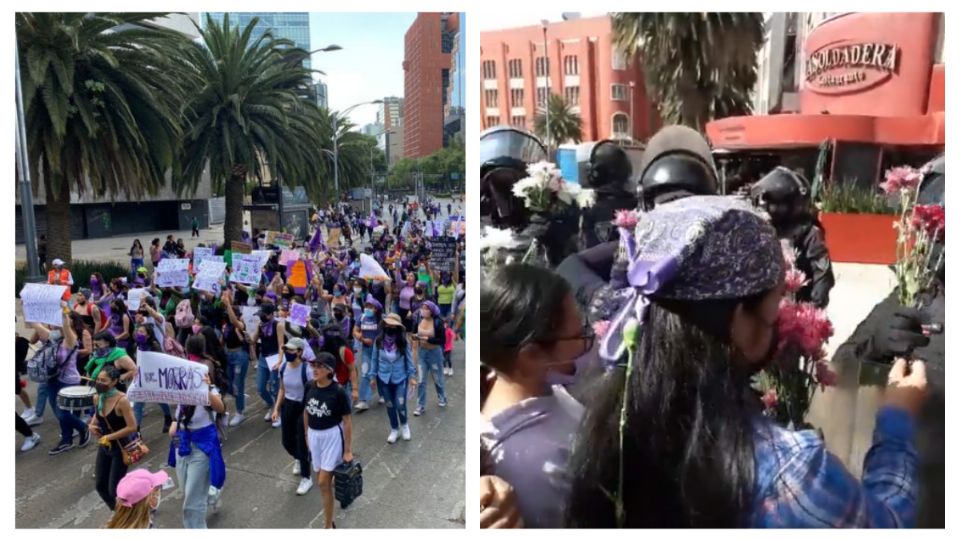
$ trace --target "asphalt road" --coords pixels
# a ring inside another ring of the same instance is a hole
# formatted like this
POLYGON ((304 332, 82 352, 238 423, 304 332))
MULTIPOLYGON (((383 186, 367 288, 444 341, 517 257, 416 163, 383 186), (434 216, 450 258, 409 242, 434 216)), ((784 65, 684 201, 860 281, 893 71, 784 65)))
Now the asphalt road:
MULTIPOLYGON (((337 502, 335 520, 339 528, 464 528, 465 467, 464 342, 456 341, 453 353, 454 377, 446 377, 447 409, 438 409, 432 383, 428 389, 428 407, 423 417, 413 417, 409 406, 412 441, 387 444, 389 426, 384 406, 374 402, 371 410, 354 415, 354 453, 364 467, 364 494, 343 511, 337 502)), ((321 497, 317 488, 300 497, 295 492, 299 478, 292 475, 293 460, 282 448, 279 431, 262 420, 267 408, 256 392, 254 368, 248 373, 246 419, 241 425, 230 429, 222 448, 228 472, 219 513, 208 516, 208 528, 309 528, 323 526, 321 497)), ((34 428, 42 435, 40 445, 27 453, 19 453, 23 438, 15 435, 16 469, 16 528, 101 528, 112 514, 95 491, 94 468, 96 443, 52 457, 46 452, 58 442, 58 424, 48 408, 43 424, 34 428)), ((157 406, 148 405, 142 430, 151 452, 143 464, 151 470, 165 467, 169 438, 162 433, 162 414, 157 406)), ((164 491, 156 525, 162 528, 182 528, 182 492, 178 488, 164 491)), ((37 395, 33 384, 29 388, 31 399, 37 395)), ((228 411, 234 410, 233 400, 228 398, 228 411)), ((176 482, 175 470, 166 470, 176 482)), ((15 397, 18 412, 23 405, 15 397)))

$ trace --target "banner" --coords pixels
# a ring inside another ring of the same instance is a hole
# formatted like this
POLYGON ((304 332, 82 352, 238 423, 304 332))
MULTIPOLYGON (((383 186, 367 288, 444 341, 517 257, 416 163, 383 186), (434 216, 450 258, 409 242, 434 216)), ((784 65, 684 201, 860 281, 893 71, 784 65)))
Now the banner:
POLYGON ((141 303, 144 296, 149 296, 148 290, 145 288, 138 288, 136 289, 130 289, 128 293, 126 305, 127 304, 128 311, 135 312, 139 309, 141 303))
POLYGON ((251 246, 245 242, 241 242, 233 241, 231 244, 231 251, 236 254, 250 254, 252 250, 251 246))
POLYGON ((290 307, 290 312, 287 320, 292 323, 304 329, 307 325, 307 320, 311 310, 310 306, 293 302, 290 307))
POLYGON ((300 254, 298 250, 293 250, 283 249, 278 262, 280 266, 288 266, 290 262, 300 260, 300 254))
POLYGON ((360 260, 359 277, 366 279, 383 280, 389 281, 390 279, 388 275, 374 258, 364 253, 360 253, 360 260))
POLYGON ((187 259, 162 259, 157 267, 157 286, 162 287, 185 287, 189 285, 189 272, 188 270, 190 261, 187 259))
POLYGON ((39 323, 51 326, 61 327, 63 322, 63 314, 61 304, 63 296, 68 287, 64 286, 33 283, 26 283, 20 293, 25 320, 29 323, 39 323))
POLYGON ((234 258, 233 271, 231 275, 231 281, 255 286, 260 284, 262 273, 262 267, 259 256, 252 255, 236 255, 234 258))
POLYGON ((165 354, 149 351, 138 351, 137 358, 138 372, 126 394, 130 401, 202 406, 209 406, 209 384, 203 381, 209 370, 205 363, 193 362, 165 354))
POLYGON ((448 272, 452 275, 455 269, 457 240, 455 238, 445 237, 438 237, 431 240, 431 255, 430 260, 431 268, 439 272, 448 272))

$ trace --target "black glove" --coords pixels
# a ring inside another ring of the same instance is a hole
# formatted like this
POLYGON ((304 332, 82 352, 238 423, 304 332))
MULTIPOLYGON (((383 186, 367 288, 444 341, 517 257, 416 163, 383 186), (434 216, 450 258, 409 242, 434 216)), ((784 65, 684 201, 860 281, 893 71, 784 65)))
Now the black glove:
POLYGON ((930 339, 923 334, 922 321, 926 318, 924 314, 913 308, 900 307, 892 314, 892 318, 876 327, 873 334, 866 344, 863 356, 867 359, 878 362, 890 362, 896 357, 909 357, 915 348, 928 346, 930 339))

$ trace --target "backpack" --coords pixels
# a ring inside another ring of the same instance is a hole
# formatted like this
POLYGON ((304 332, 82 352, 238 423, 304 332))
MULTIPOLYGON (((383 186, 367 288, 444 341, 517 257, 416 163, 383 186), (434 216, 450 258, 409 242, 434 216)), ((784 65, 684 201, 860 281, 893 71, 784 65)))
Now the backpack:
MULTIPOLYGON (((44 345, 27 363, 27 375, 31 381, 42 384, 58 377, 60 373, 62 366, 58 361, 57 354, 62 343, 62 338, 56 340, 52 339, 48 339, 44 345)), ((66 360, 77 352, 75 347, 66 360)))
POLYGON ((194 317, 189 299, 182 300, 177 306, 174 319, 178 328, 187 328, 191 326, 194 321, 194 317))
MULTIPOLYGON (((100 324, 99 322, 101 328, 106 328, 108 325, 108 319, 103 309, 99 309, 100 317, 100 324)), ((88 301, 87 308, 87 316, 92 317, 92 312, 93 304, 88 301)))
MULTIPOLYGON (((308 388, 308 381, 306 371, 306 366, 307 362, 305 360, 301 360, 301 376, 303 387, 305 392, 308 388)), ((279 377, 282 382, 285 370, 288 363, 287 361, 284 361, 281 366, 279 377)))

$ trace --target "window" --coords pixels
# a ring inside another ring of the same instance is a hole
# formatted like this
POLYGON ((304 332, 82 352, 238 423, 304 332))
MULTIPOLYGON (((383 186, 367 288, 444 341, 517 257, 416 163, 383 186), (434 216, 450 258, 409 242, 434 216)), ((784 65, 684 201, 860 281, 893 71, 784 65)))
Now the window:
POLYGON ((523 107, 524 89, 511 89, 511 107, 523 107))
POLYGON ((525 116, 511 116, 511 125, 518 128, 525 129, 526 123, 525 116))
POLYGON ((487 116, 486 119, 486 127, 488 128, 497 126, 500 124, 500 120, 498 116, 487 116))
POLYGON ((510 78, 522 78, 522 62, 520 59, 508 60, 508 70, 510 78))
POLYGON ((535 75, 538 77, 549 76, 549 62, 548 58, 544 57, 537 57, 535 63, 535 75))
POLYGON ((627 60, 626 55, 615 46, 614 45, 612 52, 612 69, 617 70, 626 70, 627 66, 627 60))
POLYGON ((498 107, 498 93, 496 89, 486 89, 484 93, 486 107, 498 107))
POLYGON ((629 120, 627 115, 623 113, 616 113, 613 117, 613 133, 615 138, 629 138, 629 120))
POLYGON ((580 90, 579 86, 572 86, 564 89, 564 95, 566 102, 569 106, 574 107, 579 106, 579 102, 580 90))
POLYGON ((496 79, 496 64, 494 60, 488 60, 483 62, 482 67, 483 77, 485 80, 496 79))
POLYGON ((569 55, 564 57, 564 75, 579 75, 578 64, 578 58, 573 55, 569 55))
POLYGON ((537 106, 542 107, 546 103, 549 93, 549 89, 544 87, 537 87, 537 106))
POLYGON ((614 84, 610 86, 612 90, 611 99, 615 101, 628 101, 628 88, 626 85, 618 84, 614 84))

